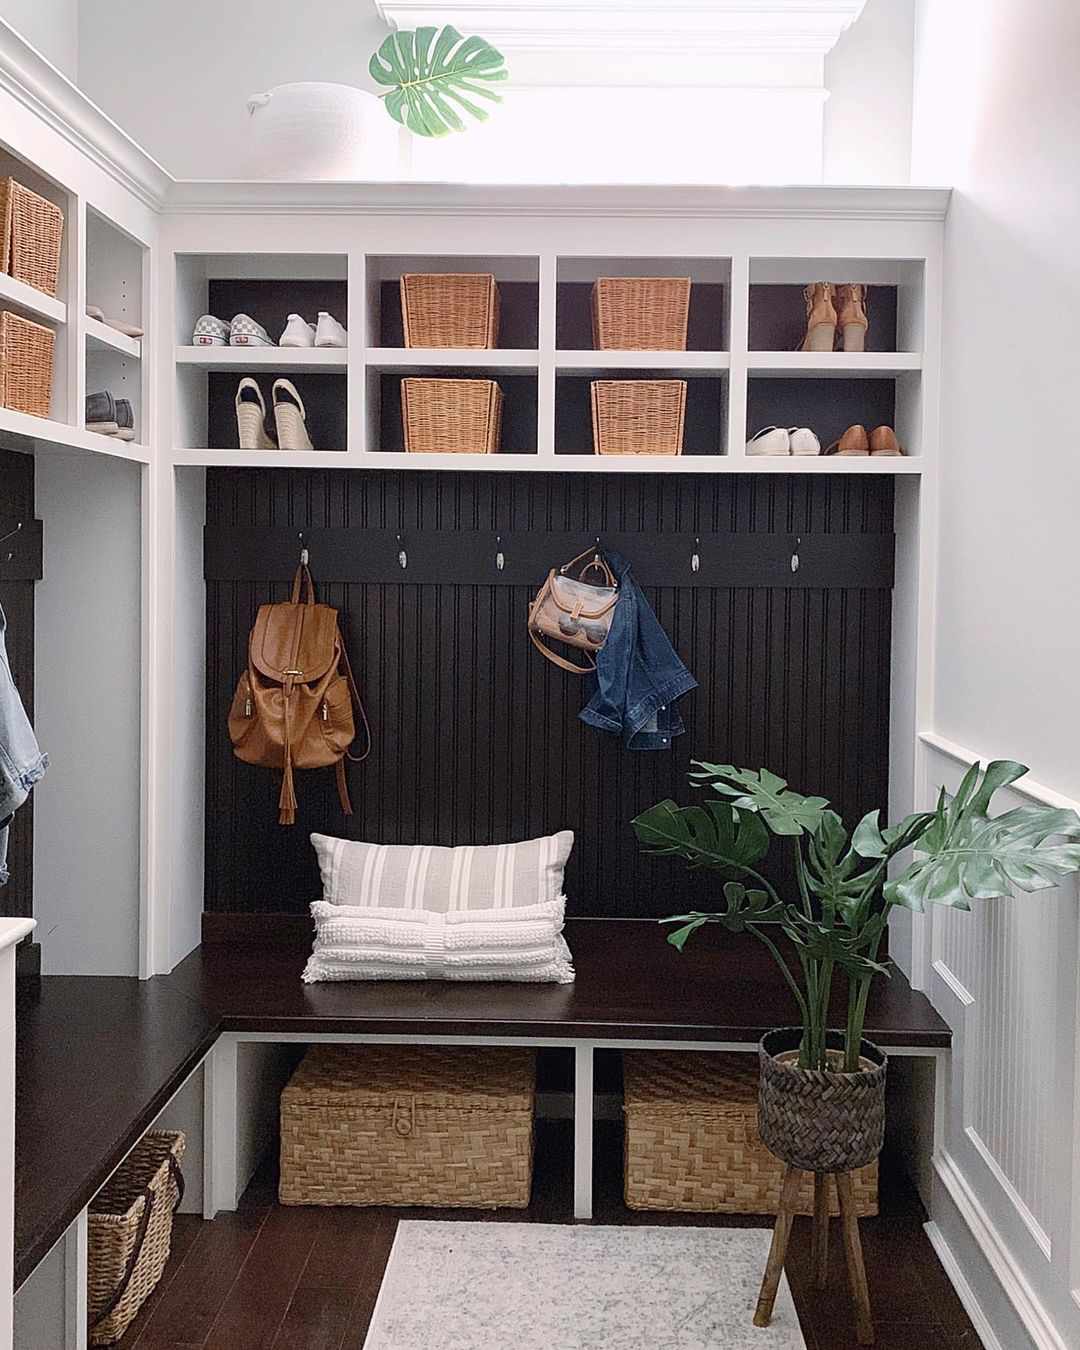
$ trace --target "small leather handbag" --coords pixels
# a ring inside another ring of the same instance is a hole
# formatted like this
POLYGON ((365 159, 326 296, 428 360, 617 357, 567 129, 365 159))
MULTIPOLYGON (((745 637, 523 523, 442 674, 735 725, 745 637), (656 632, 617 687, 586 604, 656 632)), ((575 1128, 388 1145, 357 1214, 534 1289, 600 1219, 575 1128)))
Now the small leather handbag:
POLYGON ((596 549, 589 549, 558 569, 552 569, 529 609, 528 627, 531 641, 546 659, 565 671, 585 675, 596 668, 595 657, 607 642, 619 596, 618 587, 611 569, 596 549), (586 665, 576 664, 550 649, 547 640, 553 640, 584 653, 586 665), (597 577, 600 584, 585 579, 591 575, 597 577))

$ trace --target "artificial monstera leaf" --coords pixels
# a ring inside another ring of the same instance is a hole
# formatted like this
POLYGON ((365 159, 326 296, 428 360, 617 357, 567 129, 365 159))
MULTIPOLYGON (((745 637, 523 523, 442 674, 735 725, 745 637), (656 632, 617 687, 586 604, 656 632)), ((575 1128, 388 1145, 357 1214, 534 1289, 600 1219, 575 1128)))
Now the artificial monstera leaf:
POLYGON ((777 835, 796 836, 816 831, 829 804, 824 797, 807 797, 788 789, 786 781, 765 768, 758 771, 737 768, 733 766, 696 762, 691 777, 702 785, 709 782, 715 791, 732 799, 730 804, 737 809, 760 814, 770 829, 777 835))
POLYGON ((890 858, 919 839, 935 821, 935 813, 916 813, 908 816, 896 825, 882 829, 879 822, 880 812, 876 810, 865 815, 859 823, 852 836, 852 848, 860 857, 868 859, 885 859, 890 858))
POLYGON ((1031 892, 1055 886, 1080 867, 1080 817, 1073 811, 1032 804, 1019 807, 993 818, 986 813, 995 790, 1014 781, 1027 772, 1025 766, 1009 761, 994 761, 984 771, 977 764, 967 773, 954 798, 942 791, 934 818, 918 845, 921 856, 884 889, 887 900, 921 912, 929 902, 968 910, 971 900, 1000 898, 1015 889, 1031 892))
POLYGON ((785 910, 784 905, 773 900, 766 891, 759 889, 748 889, 741 882, 729 881, 722 887, 726 909, 721 912, 705 913, 696 911, 662 920, 661 923, 679 923, 684 925, 669 934, 667 940, 681 952, 688 938, 699 928, 708 923, 719 923, 732 932, 742 932, 750 922, 770 922, 781 918, 785 910))
POLYGON ((835 928, 831 928, 817 920, 808 918, 790 905, 782 929, 804 958, 814 961, 831 961, 833 965, 856 977, 890 973, 889 963, 876 961, 865 953, 876 948, 888 920, 885 914, 874 915, 857 933, 851 933, 835 928))
POLYGON ((368 63, 371 76, 379 85, 391 87, 384 97, 389 116, 416 134, 435 138, 467 127, 460 114, 462 110, 480 121, 487 120, 488 112, 474 101, 476 97, 499 103, 501 98, 489 85, 509 78, 502 55, 484 39, 476 36, 464 38, 450 25, 440 30, 430 27, 396 32, 387 37, 368 63))
POLYGON ((669 799, 648 809, 633 820, 632 825, 641 844, 650 852, 682 857, 694 867, 708 868, 735 878, 742 868, 753 867, 765 856, 769 843, 767 830, 754 814, 738 812, 726 803, 708 802, 701 806, 681 807, 669 799))

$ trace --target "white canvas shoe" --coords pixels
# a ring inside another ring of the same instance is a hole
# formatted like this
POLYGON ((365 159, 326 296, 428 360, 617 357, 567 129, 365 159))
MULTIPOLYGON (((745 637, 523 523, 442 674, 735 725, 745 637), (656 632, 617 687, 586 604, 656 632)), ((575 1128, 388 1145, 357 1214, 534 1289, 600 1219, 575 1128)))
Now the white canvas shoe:
POLYGON ((788 429, 771 426, 763 429, 754 435, 746 444, 746 455, 777 455, 786 456, 792 454, 790 433, 788 429))
POLYGON ((347 330, 328 312, 320 311, 318 315, 318 322, 315 334, 315 346, 325 348, 347 348, 347 330))
POLYGON ((300 315, 292 312, 288 317, 286 326, 279 341, 280 347, 295 348, 312 348, 316 342, 316 332, 315 327, 300 315))
POLYGON ((821 448, 819 438, 808 428, 789 428, 790 446, 790 454, 797 456, 816 456, 821 454, 821 448))
POLYGON ((264 327, 249 316, 242 313, 235 316, 231 321, 229 341, 230 346, 248 346, 271 347, 275 345, 264 327))

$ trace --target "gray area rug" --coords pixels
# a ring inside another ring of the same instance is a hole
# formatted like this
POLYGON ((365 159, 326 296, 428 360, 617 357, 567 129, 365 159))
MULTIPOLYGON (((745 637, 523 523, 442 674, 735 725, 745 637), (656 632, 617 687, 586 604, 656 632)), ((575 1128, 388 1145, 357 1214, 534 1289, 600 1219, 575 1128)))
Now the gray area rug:
POLYGON ((771 1230, 676 1227, 600 1227, 506 1223, 404 1221, 399 1224, 364 1350, 806 1350, 786 1277, 782 1280, 771 1327, 758 1330, 751 1321, 771 1238, 771 1230))

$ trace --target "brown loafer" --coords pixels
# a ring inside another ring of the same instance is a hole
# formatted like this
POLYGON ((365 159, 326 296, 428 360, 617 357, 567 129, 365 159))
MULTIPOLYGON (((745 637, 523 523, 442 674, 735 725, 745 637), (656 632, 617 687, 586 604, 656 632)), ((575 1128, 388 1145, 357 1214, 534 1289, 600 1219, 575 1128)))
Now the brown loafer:
POLYGON ((844 456, 861 456, 870 454, 870 442, 865 427, 860 424, 855 424, 847 429, 838 440, 833 442, 823 453, 844 456))
POLYGON ((893 429, 885 425, 875 428, 871 433, 869 439, 869 449, 871 455, 891 456, 899 456, 903 454, 893 429))

